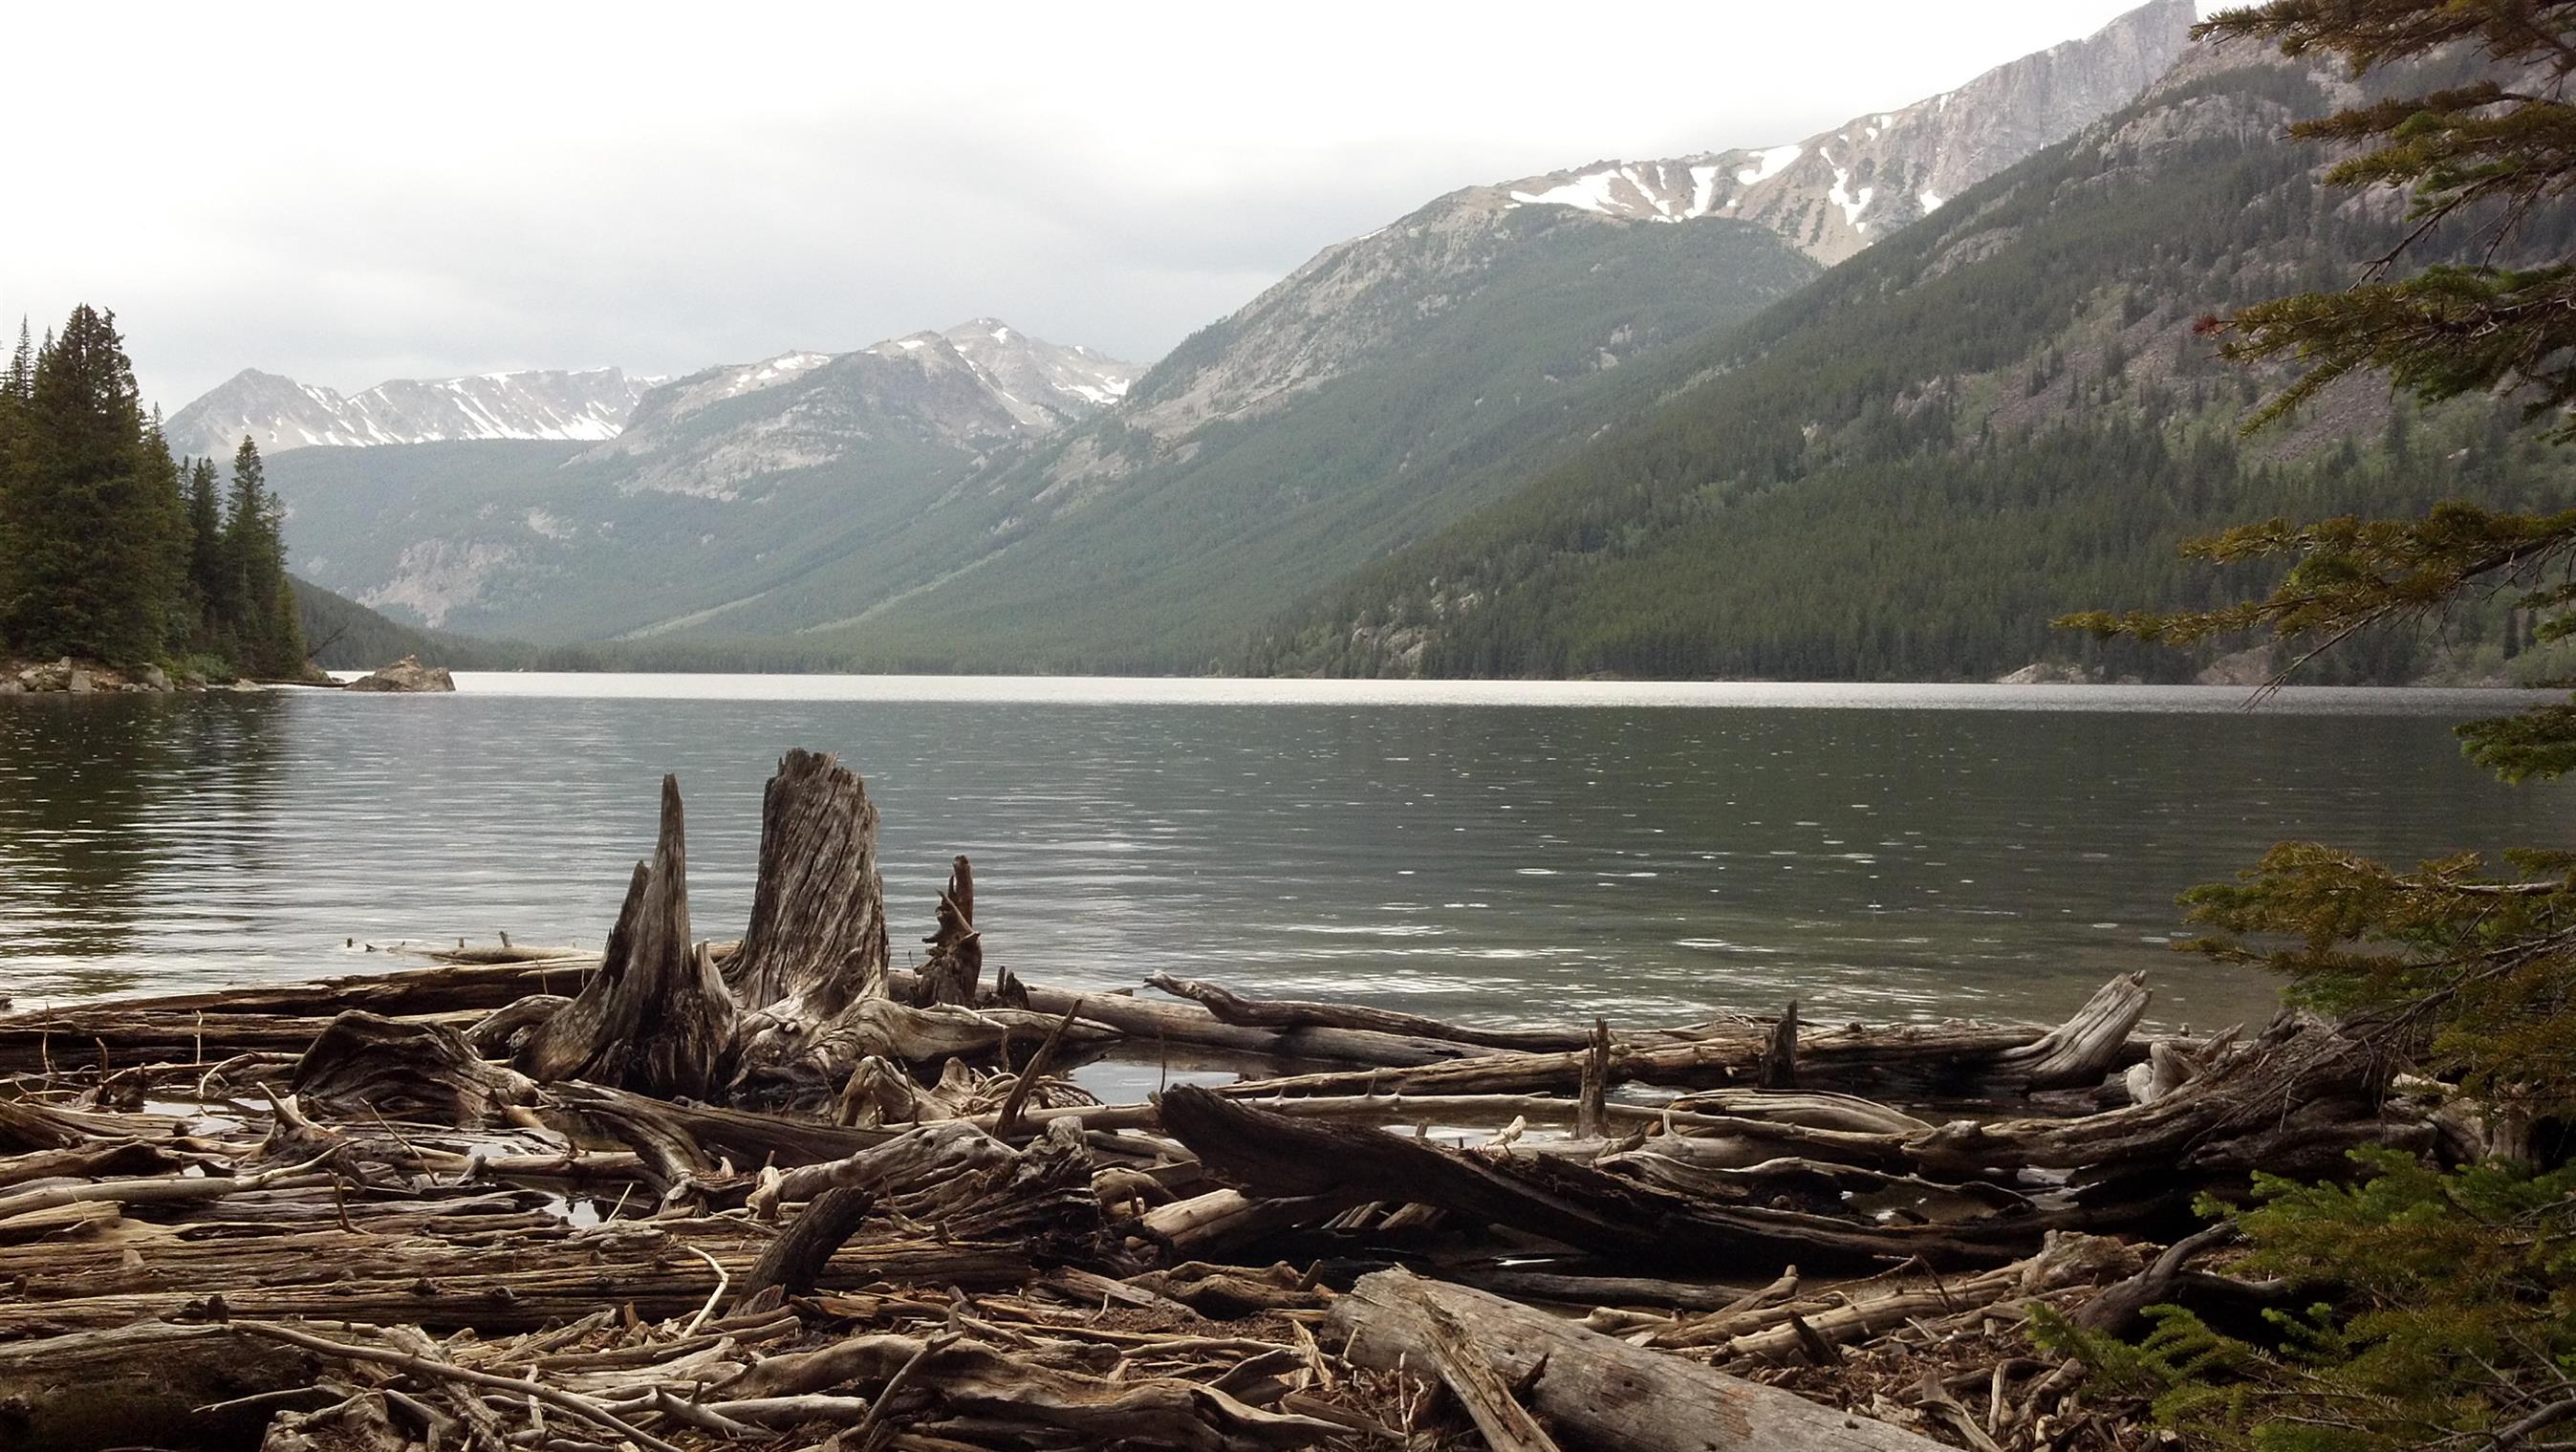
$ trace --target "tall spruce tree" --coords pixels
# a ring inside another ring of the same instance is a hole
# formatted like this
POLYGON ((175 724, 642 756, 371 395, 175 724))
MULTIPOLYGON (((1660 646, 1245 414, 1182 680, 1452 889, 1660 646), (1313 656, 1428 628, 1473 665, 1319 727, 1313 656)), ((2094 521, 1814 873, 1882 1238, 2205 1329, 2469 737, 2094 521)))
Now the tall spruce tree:
POLYGON ((26 319, 22 318, 19 338, 6 373, 0 375, 0 651, 5 651, 11 643, 8 603, 18 593, 15 581, 20 555, 16 522, 27 454, 27 434, 32 404, 35 354, 26 319))
POLYGON ((219 624, 233 611, 232 598, 226 588, 222 501, 213 459, 201 457, 190 461, 186 469, 187 565, 190 602, 195 612, 195 627, 189 640, 198 651, 229 656, 231 647, 220 637, 219 624))
MULTIPOLYGON (((2566 1446, 2576 1409, 2576 1186, 2566 1125, 2576 1122, 2576 852, 2555 848, 2508 853, 2509 877, 2467 852, 2405 868, 2316 843, 2285 843, 2233 883, 2197 889, 2189 898, 2210 954, 2284 973, 2292 1000, 2341 1015, 2396 1054, 2457 1084, 2511 1161, 2444 1172, 2389 1156, 2365 1163, 2358 1187, 2257 1183, 2258 1208, 2236 1212, 2258 1271, 2290 1277, 2321 1304, 2252 1336, 2225 1334, 2174 1308, 2140 1348, 2076 1336, 2105 1387, 2153 1392, 2169 1428, 2194 1445, 2391 1452, 2401 1448, 2566 1446)), ((2329 183, 2406 191, 2420 231, 2476 229, 2487 261, 2401 273, 2403 249, 2345 290, 2282 298, 2204 324, 2228 357, 2305 365, 2263 418, 2290 414, 2340 377, 2373 371, 2422 401, 2491 393, 2521 398, 2546 438, 2576 441, 2576 250, 2553 251, 2576 180, 2576 4, 2566 0, 2274 0, 2209 21, 2202 33, 2343 58, 2356 74, 2420 65, 2445 81, 2296 127, 2296 134, 2343 148, 2329 183)), ((2197 542, 2191 552, 2214 562, 2285 559, 2290 567, 2270 594, 2213 612, 2090 614, 2065 623, 2170 643, 2259 629, 2316 652, 2377 626, 2421 619, 2477 593, 2502 593, 2546 642, 2576 634, 2576 511, 2534 517, 2459 498, 2414 519, 2267 520, 2197 542)), ((2461 727, 2468 755, 2512 781, 2576 770, 2576 701, 2461 727)))
POLYGON ((132 370, 111 314, 82 304, 37 354, 18 444, 22 457, 7 499, 13 562, 0 614, 14 648, 35 655, 89 655, 120 663, 149 661, 164 650, 170 621, 166 600, 175 513, 163 498, 167 451, 148 435, 132 370))
POLYGON ((234 614, 226 623, 235 644, 235 663, 253 676, 289 677, 301 674, 304 664, 303 645, 291 586, 285 573, 281 504, 265 485, 264 466, 254 441, 246 434, 235 453, 224 531, 225 585, 234 614))

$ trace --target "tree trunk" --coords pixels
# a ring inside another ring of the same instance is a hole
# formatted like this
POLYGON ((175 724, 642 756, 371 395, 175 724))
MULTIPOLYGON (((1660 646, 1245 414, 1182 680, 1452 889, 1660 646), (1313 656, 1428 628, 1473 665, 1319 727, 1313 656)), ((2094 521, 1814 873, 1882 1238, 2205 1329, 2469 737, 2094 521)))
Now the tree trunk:
POLYGON ((974 882, 970 860, 961 854, 953 859, 951 875, 939 901, 935 933, 925 940, 931 951, 915 981, 914 1006, 925 1007, 943 1005, 974 1006, 981 982, 982 947, 979 933, 974 926, 974 882))

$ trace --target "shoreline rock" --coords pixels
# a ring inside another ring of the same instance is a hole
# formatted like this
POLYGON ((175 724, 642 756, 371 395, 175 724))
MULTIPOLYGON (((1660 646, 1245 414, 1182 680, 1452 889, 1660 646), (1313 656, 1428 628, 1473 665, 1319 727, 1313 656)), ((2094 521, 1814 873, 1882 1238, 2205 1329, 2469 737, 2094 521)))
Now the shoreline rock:
POLYGON ((408 656, 371 674, 346 683, 341 689, 365 692, 428 693, 453 692, 456 688, 451 674, 445 667, 423 667, 416 656, 408 656))

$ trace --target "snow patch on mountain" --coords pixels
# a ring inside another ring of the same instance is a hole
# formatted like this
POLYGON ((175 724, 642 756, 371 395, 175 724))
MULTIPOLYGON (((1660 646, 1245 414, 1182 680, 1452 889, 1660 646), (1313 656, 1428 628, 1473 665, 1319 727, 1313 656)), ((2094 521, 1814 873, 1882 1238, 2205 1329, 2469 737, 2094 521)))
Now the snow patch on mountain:
POLYGON ((659 380, 608 370, 524 370, 433 380, 391 380, 354 395, 248 369, 182 408, 165 426, 172 448, 183 454, 229 456, 246 435, 268 454, 306 447, 363 447, 473 439, 597 441, 612 438, 621 430, 643 391, 659 380))

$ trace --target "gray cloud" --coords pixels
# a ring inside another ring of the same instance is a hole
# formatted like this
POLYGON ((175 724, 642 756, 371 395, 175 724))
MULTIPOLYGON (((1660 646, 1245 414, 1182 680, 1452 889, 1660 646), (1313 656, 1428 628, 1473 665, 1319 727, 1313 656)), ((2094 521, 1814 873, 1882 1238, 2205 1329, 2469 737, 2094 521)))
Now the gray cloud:
MULTIPOLYGON (((435 37, 335 8, 286 13, 267 36, 173 27, 145 38, 88 31, 106 20, 56 16, 38 25, 35 55, 138 47, 129 132, 96 139, 153 158, 148 185, 91 157, 0 157, 0 194, 31 206, 0 260, 0 308, 47 322, 83 299, 117 308, 149 395, 171 409, 245 365, 349 390, 393 377, 604 363, 665 374, 802 347, 843 349, 980 314, 1143 361, 1242 303, 1327 243, 1380 225, 1449 189, 1593 160, 1778 141, 1938 90, 2024 51, 2086 31, 2126 7, 2117 0, 1995 0, 1966 34, 1955 14, 1883 0, 1850 0, 1785 15, 1776 7, 1641 4, 1559 7, 1140 11, 1118 31, 1049 29, 1048 12, 1004 8, 924 21, 870 49, 877 8, 726 12, 725 33, 674 29, 696 11, 566 11, 617 34, 515 33, 507 10, 466 7, 435 37)), ((92 84, 95 70, 44 63, 12 110, 47 115, 49 87, 92 84)))

